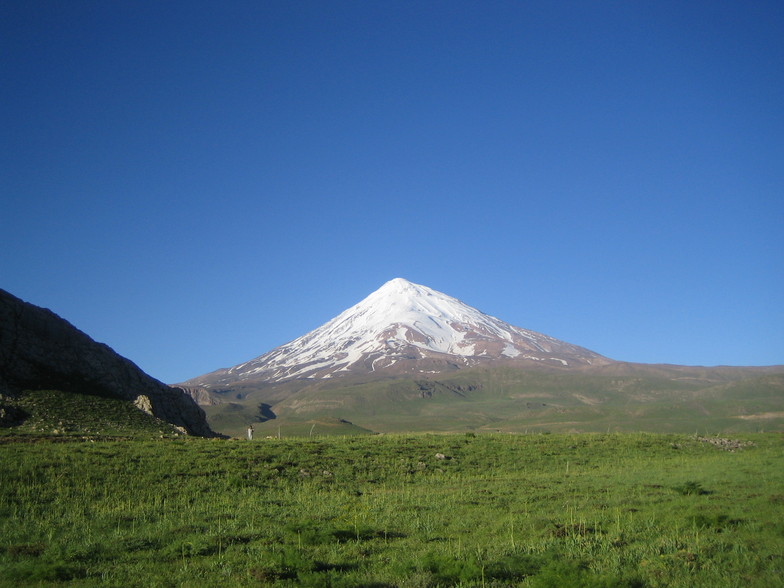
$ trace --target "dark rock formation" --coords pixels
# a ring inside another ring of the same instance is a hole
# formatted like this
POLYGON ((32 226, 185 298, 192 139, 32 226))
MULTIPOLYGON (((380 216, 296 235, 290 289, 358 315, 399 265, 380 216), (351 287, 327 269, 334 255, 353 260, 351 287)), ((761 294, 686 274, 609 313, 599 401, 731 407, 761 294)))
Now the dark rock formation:
POLYGON ((56 389, 72 393, 91 394, 123 399, 192 435, 211 436, 215 435, 208 425, 203 410, 181 389, 168 386, 146 374, 129 360, 119 355, 106 345, 95 341, 72 325, 49 310, 27 303, 0 289, 0 392, 17 393, 26 389, 56 389))
POLYGON ((19 425, 29 416, 23 411, 14 406, 2 403, 4 399, 2 395, 0 395, 0 427, 10 427, 19 425))

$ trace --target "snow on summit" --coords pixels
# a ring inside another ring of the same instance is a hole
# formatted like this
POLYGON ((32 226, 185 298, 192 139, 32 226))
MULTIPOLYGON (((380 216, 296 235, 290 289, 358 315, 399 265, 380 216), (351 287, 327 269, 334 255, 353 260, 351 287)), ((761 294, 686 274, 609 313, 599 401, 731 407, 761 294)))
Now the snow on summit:
POLYGON ((328 378, 350 373, 369 373, 434 372, 471 366, 490 361, 523 361, 565 366, 607 362, 606 358, 587 350, 535 332, 512 326, 482 312, 452 297, 424 286, 412 283, 401 277, 389 281, 361 301, 318 328, 253 360, 189 381, 194 385, 224 384, 234 381, 253 380, 275 382, 298 378, 328 378))

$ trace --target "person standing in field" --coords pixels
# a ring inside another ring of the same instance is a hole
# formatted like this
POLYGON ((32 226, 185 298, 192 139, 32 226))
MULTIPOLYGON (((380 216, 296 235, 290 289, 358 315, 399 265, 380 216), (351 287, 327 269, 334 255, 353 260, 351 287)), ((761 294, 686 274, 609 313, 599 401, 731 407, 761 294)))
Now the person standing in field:
POLYGON ((254 432, 252 425, 249 425, 247 429, 247 436, 248 440, 252 440, 253 438, 253 430, 254 432))

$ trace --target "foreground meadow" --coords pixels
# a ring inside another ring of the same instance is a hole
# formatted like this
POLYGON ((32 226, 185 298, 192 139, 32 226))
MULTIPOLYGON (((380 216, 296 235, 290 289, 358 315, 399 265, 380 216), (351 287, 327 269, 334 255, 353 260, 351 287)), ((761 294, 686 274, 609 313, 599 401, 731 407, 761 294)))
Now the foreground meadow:
POLYGON ((24 435, 0 436, 0 585, 151 586, 512 586, 767 587, 784 585, 784 442, 781 434, 747 435, 733 442, 678 435, 631 434, 537 435, 475 435, 471 434, 240 440, 170 439, 96 439, 24 435))

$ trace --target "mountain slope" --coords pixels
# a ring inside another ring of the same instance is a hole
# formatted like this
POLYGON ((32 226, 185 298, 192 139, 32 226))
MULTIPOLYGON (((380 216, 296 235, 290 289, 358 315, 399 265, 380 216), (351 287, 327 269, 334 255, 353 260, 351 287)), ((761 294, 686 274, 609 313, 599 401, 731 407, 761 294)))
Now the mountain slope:
POLYGON ((524 365, 538 364, 565 367, 608 364, 610 360, 588 350, 545 335, 510 325, 469 306, 454 298, 426 287, 396 277, 360 302, 313 331, 250 361, 187 381, 188 386, 213 387, 248 381, 274 383, 303 378, 320 379, 344 375, 373 374, 433 373, 496 362, 524 365))
POLYGON ((291 380, 279 383, 239 383, 210 391, 214 404, 204 407, 213 428, 223 433, 238 435, 252 422, 260 435, 293 435, 305 423, 324 418, 343 419, 375 432, 542 431, 583 432, 634 431, 704 433, 784 430, 784 366, 713 368, 619 363, 605 366, 572 370, 526 369, 493 364, 443 373, 396 377, 348 376, 337 378, 291 380))
POLYGON ((16 415, 5 420, 14 423, 20 421, 19 409, 14 406, 16 399, 27 390, 57 390, 72 394, 88 394, 125 401, 150 414, 193 435, 214 436, 213 432, 207 424, 204 412, 183 390, 169 387, 148 375, 127 359, 119 355, 106 345, 97 342, 65 320, 48 310, 25 302, 0 289, 0 416, 3 412, 16 415))

